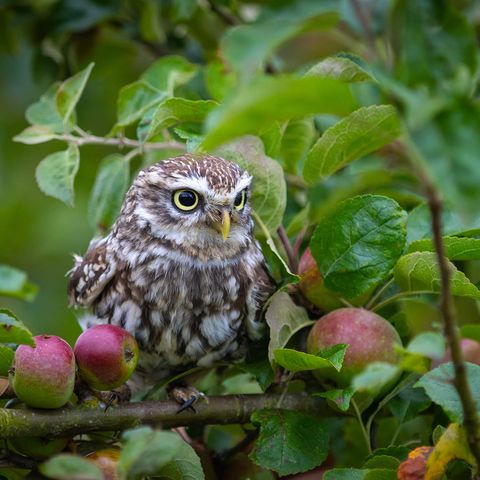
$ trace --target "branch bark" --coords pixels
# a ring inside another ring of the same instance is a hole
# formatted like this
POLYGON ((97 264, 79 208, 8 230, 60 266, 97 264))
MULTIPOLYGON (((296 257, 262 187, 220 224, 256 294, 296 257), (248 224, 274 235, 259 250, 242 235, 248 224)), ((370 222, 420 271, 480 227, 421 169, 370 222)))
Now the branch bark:
MULTIPOLYGON (((31 436, 68 436, 95 431, 111 431, 124 430, 145 424, 167 428, 189 425, 206 424, 234 424, 249 423, 252 412, 264 408, 276 408, 281 394, 257 394, 255 395, 236 395, 212 397, 196 406, 197 413, 186 411, 177 414, 178 404, 172 401, 150 401, 120 404, 110 408, 105 412, 103 408, 79 407, 51 410, 15 409, 0 409, 0 438, 31 436)), ((301 394, 288 394, 283 397, 281 408, 320 414, 332 413, 326 406, 324 400, 301 394)))

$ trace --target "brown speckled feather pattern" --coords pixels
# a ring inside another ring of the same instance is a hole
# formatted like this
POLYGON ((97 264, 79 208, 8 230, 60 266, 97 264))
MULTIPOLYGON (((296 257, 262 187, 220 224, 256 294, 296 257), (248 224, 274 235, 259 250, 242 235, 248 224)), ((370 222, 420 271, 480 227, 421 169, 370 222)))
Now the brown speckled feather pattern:
POLYGON ((221 360, 234 360, 244 357, 249 339, 258 339, 262 333, 261 309, 274 287, 266 268, 262 253, 254 236, 249 201, 239 212, 233 205, 236 194, 250 187, 251 178, 239 166, 217 157, 185 155, 163 161, 140 172, 126 196, 121 212, 109 235, 102 239, 92 241, 85 255, 75 257, 75 265, 70 273, 69 296, 71 305, 92 309, 93 314, 88 323, 113 323, 130 331, 136 338, 141 347, 140 370, 149 376, 163 369, 181 368, 193 365, 209 366, 221 360), (184 187, 199 193, 200 203, 193 213, 180 211, 172 203, 173 192, 184 187), (231 218, 231 230, 226 240, 212 227, 226 208, 231 218))

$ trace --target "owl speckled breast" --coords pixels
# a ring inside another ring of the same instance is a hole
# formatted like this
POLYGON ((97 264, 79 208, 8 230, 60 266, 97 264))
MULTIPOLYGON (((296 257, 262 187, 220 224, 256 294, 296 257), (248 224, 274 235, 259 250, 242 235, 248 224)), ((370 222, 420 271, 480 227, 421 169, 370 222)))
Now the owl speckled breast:
POLYGON ((140 172, 127 194, 119 217, 107 237, 92 242, 84 257, 76 257, 76 265, 70 274, 69 295, 71 304, 92 309, 94 314, 89 323, 114 323, 127 329, 138 339, 141 349, 140 368, 147 373, 155 369, 192 365, 208 366, 220 360, 241 358, 245 353, 248 339, 258 339, 262 332, 261 308, 273 289, 259 245, 254 238, 249 197, 251 177, 237 165, 217 157, 185 155, 163 161, 140 172))

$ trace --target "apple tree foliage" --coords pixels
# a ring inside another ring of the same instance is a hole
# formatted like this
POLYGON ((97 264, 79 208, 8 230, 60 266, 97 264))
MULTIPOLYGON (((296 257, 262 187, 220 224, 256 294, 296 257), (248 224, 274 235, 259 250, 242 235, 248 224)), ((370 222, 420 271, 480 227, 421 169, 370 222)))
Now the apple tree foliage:
MULTIPOLYGON (((420 171, 429 176, 443 196, 442 233, 462 337, 480 340, 479 282, 480 236, 480 109, 478 101, 478 7, 474 1, 371 1, 287 0, 280 2, 207 1, 77 2, 43 2, 42 14, 52 21, 50 41, 58 51, 87 31, 113 29, 129 41, 141 41, 150 46, 157 57, 139 78, 119 89, 114 122, 99 135, 80 122, 76 110, 91 82, 99 81, 101 67, 85 54, 76 70, 58 78, 26 112, 27 127, 13 139, 28 146, 53 141, 58 150, 39 160, 34 175, 41 191, 71 207, 75 201, 75 178, 80 168, 97 169, 88 207, 88 221, 94 233, 105 233, 115 219, 132 178, 143 167, 183 152, 218 154, 245 167, 254 177, 252 199, 257 235, 279 288, 264 309, 269 332, 266 342, 241 363, 205 372, 197 386, 207 394, 291 392, 323 398, 331 413, 324 417, 275 407, 254 412, 249 425, 192 427, 187 430, 196 449, 169 430, 142 428, 85 439, 36 467, 46 478, 102 479, 100 468, 81 457, 86 451, 112 445, 122 448, 117 466, 119 479, 278 478, 324 467, 326 480, 396 479, 399 466, 416 446, 432 446, 435 462, 426 460, 425 479, 470 478, 478 469, 465 440, 462 405, 453 384, 453 365, 440 363, 446 352, 438 304, 441 283, 432 238, 431 218, 420 171), (313 355, 305 352, 305 337, 314 321, 325 312, 302 297, 296 270, 301 253, 309 246, 328 293, 345 306, 352 302, 378 313, 396 328, 402 340, 399 364, 372 363, 344 389, 312 377, 311 371, 326 367, 340 371, 348 345, 341 344, 313 355), (102 145, 106 156, 98 166, 90 164, 84 145, 102 145), (259 435, 231 458, 224 454, 257 429, 259 435), (242 469, 233 460, 240 455, 242 469)), ((0 309, 0 373, 6 376, 16 344, 32 344, 32 334, 12 312, 0 309)), ((0 268, 0 294, 31 301, 37 292, 24 273, 4 264, 0 268)), ((480 366, 467 364, 468 379, 476 401, 480 393, 480 366)), ((29 471, 1 467, 4 478, 23 478, 29 471)))

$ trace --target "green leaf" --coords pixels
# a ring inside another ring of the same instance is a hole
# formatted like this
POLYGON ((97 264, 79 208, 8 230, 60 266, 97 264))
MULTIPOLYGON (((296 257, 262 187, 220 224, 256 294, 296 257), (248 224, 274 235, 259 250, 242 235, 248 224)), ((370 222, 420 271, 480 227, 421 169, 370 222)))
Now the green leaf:
POLYGON ((334 368, 338 371, 340 371, 346 350, 349 346, 345 344, 340 344, 328 349, 328 351, 320 352, 314 355, 299 351, 285 348, 277 349, 273 351, 275 361, 281 366, 290 371, 295 373, 301 371, 314 370, 324 368, 334 368))
POLYGON ((286 292, 278 291, 271 298, 265 316, 266 321, 270 329, 270 340, 268 348, 270 362, 273 363, 274 359, 274 351, 285 346, 293 335, 302 329, 315 323, 310 320, 306 311, 303 307, 297 306, 286 292))
POLYGON ((396 470, 378 468, 370 469, 359 469, 342 468, 329 470, 324 474, 323 480, 397 480, 397 475, 396 470))
POLYGON ((37 167, 36 172, 36 180, 39 187, 45 194, 56 198, 62 201, 69 206, 73 206, 74 202, 74 179, 79 167, 79 151, 77 146, 70 144, 68 149, 63 151, 54 153, 43 159, 37 167))
POLYGON ((417 354, 434 359, 442 359, 445 353, 445 340, 442 334, 434 332, 423 332, 413 338, 408 345, 407 352, 417 354))
POLYGON ((320 465, 326 458, 328 451, 328 434, 324 428, 322 420, 314 416, 301 412, 285 410, 263 409, 253 413, 251 420, 255 424, 260 425, 260 432, 249 457, 257 464, 266 469, 273 470, 282 476, 306 471, 320 465))
POLYGON ((351 55, 347 56, 344 54, 331 57, 328 57, 316 64, 308 70, 305 76, 314 76, 334 78, 348 83, 368 81, 374 80, 370 74, 356 62, 351 59, 356 57, 351 55))
POLYGON ((467 338, 472 339, 478 341, 480 341, 480 324, 468 324, 460 326, 460 331, 462 338, 467 338))
POLYGON ((143 114, 153 106, 158 103, 166 97, 166 93, 155 88, 145 81, 140 80, 125 86, 120 90, 117 102, 117 126, 128 126, 141 118, 143 114))
POLYGON ((391 399, 387 404, 388 409, 390 410, 399 424, 406 422, 414 418, 418 417, 419 413, 425 410, 430 406, 431 402, 430 398, 425 393, 423 389, 415 388, 411 385, 408 386, 391 399))
POLYGON ((310 248, 324 279, 326 287, 348 298, 354 298, 368 291, 387 277, 403 251, 406 235, 405 227, 407 215, 394 200, 382 196, 365 195, 352 198, 342 202, 334 212, 319 223, 310 242, 310 248))
MULTIPOLYGON (((418 291, 436 293, 440 292, 440 275, 437 262, 436 254, 431 252, 415 252, 402 256, 396 265, 394 271, 395 280, 402 291, 418 291)), ((480 298, 480 290, 460 271, 450 262, 447 263, 450 270, 452 295, 476 298, 480 298)))
POLYGON ((311 183, 329 176, 341 168, 353 161, 375 151, 394 140, 400 133, 400 127, 399 120, 394 107, 390 105, 374 105, 367 107, 363 107, 355 111, 325 131, 309 152, 305 161, 303 172, 304 179, 311 183))
POLYGON ((223 55, 236 71, 245 76, 250 75, 260 68, 277 47, 290 38, 304 31, 313 29, 330 27, 338 22, 338 14, 335 10, 335 4, 331 2, 314 2, 302 1, 277 12, 271 10, 265 20, 261 20, 255 23, 237 26, 228 30, 221 42, 221 47, 223 55))
POLYGON ((223 100, 228 93, 234 88, 237 82, 237 77, 234 72, 228 71, 224 63, 219 60, 215 60, 207 65, 205 71, 205 79, 207 88, 212 98, 218 101, 223 100))
POLYGON ((5 309, 0 309, 0 343, 10 344, 25 344, 34 347, 35 343, 32 334, 24 324, 17 319, 13 313, 5 309))
MULTIPOLYGON (((453 363, 449 362, 441 365, 422 376, 419 381, 415 384, 415 387, 422 387, 433 402, 440 405, 452 422, 463 423, 463 409, 461 401, 454 384, 454 370, 453 363)), ((472 396, 476 403, 477 413, 480 409, 480 366, 465 362, 468 381, 472 392, 472 396)))
POLYGON ((49 478, 57 480, 103 480, 104 477, 102 471, 93 463, 79 456, 71 454, 60 454, 51 458, 44 463, 40 465, 39 469, 42 474, 49 478))
POLYGON ((154 476, 156 479, 167 480, 203 480, 205 477, 200 460, 200 459, 191 446, 185 442, 182 442, 182 444, 176 453, 174 459, 161 468, 159 474, 154 476))
POLYGON ((27 275, 23 272, 15 268, 5 265, 0 265, 0 296, 5 296, 19 298, 28 301, 33 301, 37 293, 38 288, 27 280, 27 275))
POLYGON ((5 345, 0 344, 0 376, 4 376, 4 377, 8 376, 8 372, 12 364, 14 357, 14 351, 10 348, 5 345))
POLYGON ((12 138, 17 142, 30 145, 43 143, 54 139, 56 135, 54 130, 50 126, 40 125, 33 125, 26 128, 19 134, 12 138))
POLYGON ((340 410, 344 412, 348 411, 350 406, 350 402, 355 392, 351 387, 344 389, 335 389, 326 391, 326 392, 315 393, 312 395, 324 398, 334 403, 340 410))
MULTIPOLYGON (((450 237, 443 237, 443 241, 445 252, 445 256, 451 260, 455 260, 459 261, 464 260, 480 260, 480 238, 454 237, 450 237)), ((418 251, 435 251, 433 241, 429 239, 423 239, 412 242, 407 249, 407 253, 418 251)))
POLYGON ((263 149, 263 145, 260 139, 256 137, 247 136, 230 143, 217 150, 215 153, 224 158, 238 164, 254 178, 251 199, 251 205, 256 213, 270 232, 275 232, 281 224, 286 205, 287 196, 286 191, 286 185, 282 168, 279 163, 265 155, 263 149))
POLYGON ((139 427, 139 428, 127 431, 122 436, 122 440, 123 446, 118 465, 118 469, 120 474, 131 479, 139 479, 149 475, 155 475, 160 473, 162 468, 175 459, 176 455, 182 451, 184 442, 176 433, 165 431, 161 431, 153 430, 148 427, 139 427))
POLYGON ((400 463, 400 462, 397 458, 387 455, 376 455, 371 457, 364 462, 363 468, 372 469, 387 469, 396 471, 400 463))
POLYGON ((398 378, 401 372, 398 366, 383 362, 372 362, 360 373, 353 378, 352 383, 352 388, 357 392, 366 392, 375 395, 391 382, 398 378))
POLYGON ((292 120, 287 124, 281 139, 280 152, 280 156, 285 166, 285 170, 290 173, 295 174, 297 173, 298 166, 305 156, 309 147, 312 143, 315 135, 315 130, 312 118, 307 118, 292 120))
POLYGON ((173 56, 165 56, 156 61, 144 72, 140 78, 147 83, 158 90, 166 92, 171 96, 173 94, 175 87, 182 85, 190 80, 196 72, 197 66, 187 61, 184 57, 172 55, 173 56))
POLYGON ((299 78, 284 76, 276 77, 261 77, 247 85, 242 86, 210 114, 207 120, 207 133, 202 148, 208 151, 233 138, 247 134, 258 134, 267 129, 276 121, 280 122, 319 113, 345 114, 351 111, 355 105, 348 85, 335 80, 312 77, 306 78, 299 78))
POLYGON ((56 93, 55 101, 57 110, 65 124, 69 122, 76 106, 82 94, 89 77, 95 63, 90 63, 88 67, 61 83, 56 93))
MULTIPOLYGON (((428 205, 424 203, 422 203, 409 212, 407 223, 407 245, 409 245, 413 242, 421 239, 432 238, 431 219, 430 211, 428 205)), ((448 208, 442 208, 442 230, 444 235, 451 235, 461 232, 463 229, 459 215, 448 208)))
POLYGON ((57 110, 56 103, 56 96, 60 85, 59 83, 55 83, 42 95, 38 101, 28 107, 26 111, 26 117, 30 124, 48 127, 56 133, 64 133, 70 130, 72 124, 66 125, 64 124, 64 120, 57 110))
POLYGON ((159 134, 165 129, 181 123, 202 123, 208 114, 218 103, 211 100, 190 100, 182 98, 171 98, 162 101, 152 116, 148 133, 145 139, 146 141, 159 134))
POLYGON ((99 228, 102 232, 112 225, 119 213, 125 193, 129 185, 129 164, 122 155, 114 154, 103 159, 99 167, 96 179, 90 197, 88 207, 88 219, 93 228, 99 228))

